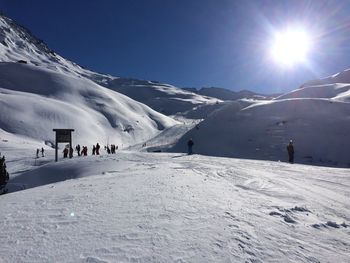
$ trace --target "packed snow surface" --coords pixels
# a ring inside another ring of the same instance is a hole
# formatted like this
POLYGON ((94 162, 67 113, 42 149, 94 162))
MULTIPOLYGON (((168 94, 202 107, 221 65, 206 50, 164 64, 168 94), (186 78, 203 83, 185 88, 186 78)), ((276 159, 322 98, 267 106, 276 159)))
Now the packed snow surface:
MULTIPOLYGON (((51 163, 39 166, 27 166, 28 170, 13 176, 9 186, 10 191, 20 190, 21 184, 26 190, 9 193, 1 196, 0 231, 0 262, 198 262, 347 262, 350 257, 350 203, 350 179, 348 169, 326 168, 276 162, 232 159, 173 153, 147 153, 118 151, 116 155, 77 157, 52 164, 53 151, 48 151, 48 157, 36 159, 51 163)), ((23 152, 30 154, 29 149, 17 147, 6 147, 8 168, 23 169, 23 152)))

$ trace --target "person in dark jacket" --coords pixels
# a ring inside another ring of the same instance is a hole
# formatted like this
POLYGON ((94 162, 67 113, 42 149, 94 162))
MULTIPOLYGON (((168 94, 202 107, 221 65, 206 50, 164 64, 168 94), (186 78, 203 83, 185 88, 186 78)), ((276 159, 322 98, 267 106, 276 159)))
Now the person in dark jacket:
POLYGON ((76 152, 77 150, 78 156, 82 155, 80 153, 80 146, 79 143, 76 147, 76 152))
MULTIPOLYGON (((5 156, 4 155, 1 159, 0 157, 0 190, 2 190, 4 189, 6 185, 9 180, 9 174, 6 169, 5 158, 5 156)), ((5 192, 0 191, 0 193, 4 193, 5 192)), ((1 158, 1 153, 0 156, 1 158)))
POLYGON ((68 156, 69 151, 68 148, 64 148, 63 153, 63 158, 67 158, 68 156))
POLYGON ((44 157, 44 148, 42 146, 41 151, 42 157, 44 157))
POLYGON ((287 147, 287 150, 289 158, 289 163, 294 163, 294 149, 293 142, 291 139, 287 147))
POLYGON ((87 150, 88 152, 87 146, 83 146, 82 148, 81 155, 83 156, 87 156, 87 150))
POLYGON ((87 150, 88 152, 87 147, 87 146, 84 146, 84 156, 87 156, 87 150))
POLYGON ((192 150, 194 143, 192 139, 193 138, 189 139, 187 143, 188 149, 188 155, 191 155, 193 153, 192 150))
POLYGON ((72 147, 70 147, 69 152, 69 158, 73 158, 73 153, 74 151, 72 147))
POLYGON ((98 142, 96 145, 96 155, 99 155, 100 146, 98 142))

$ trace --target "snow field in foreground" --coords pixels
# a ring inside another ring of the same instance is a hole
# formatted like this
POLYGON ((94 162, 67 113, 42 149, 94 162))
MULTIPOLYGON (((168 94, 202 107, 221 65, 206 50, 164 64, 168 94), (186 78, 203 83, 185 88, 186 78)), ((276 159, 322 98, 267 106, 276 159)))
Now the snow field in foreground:
POLYGON ((350 224, 349 190, 350 178, 346 169, 325 168, 274 162, 207 157, 198 155, 188 156, 181 154, 156 154, 118 151, 117 155, 92 156, 43 165, 37 169, 20 174, 16 178, 29 186, 41 186, 1 196, 0 254, 5 256, 0 259, 4 262, 145 262, 282 262, 346 262, 350 256, 349 244, 350 224), (47 184, 53 176, 58 181, 75 178, 53 184, 47 184))

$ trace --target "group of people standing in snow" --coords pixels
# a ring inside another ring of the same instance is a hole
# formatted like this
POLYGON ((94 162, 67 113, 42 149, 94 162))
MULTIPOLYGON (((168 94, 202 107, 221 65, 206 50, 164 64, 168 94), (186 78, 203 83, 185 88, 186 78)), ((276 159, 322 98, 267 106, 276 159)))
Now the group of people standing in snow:
POLYGON ((42 146, 41 150, 38 148, 37 147, 36 154, 36 158, 39 158, 39 154, 41 151, 41 157, 44 157, 44 149, 42 146))
POLYGON ((118 149, 118 146, 117 146, 113 144, 111 144, 111 148, 109 148, 108 144, 106 147, 105 145, 105 150, 106 150, 108 154, 115 154, 117 149, 118 149))
POLYGON ((74 151, 72 147, 65 147, 63 151, 63 157, 66 158, 68 157, 69 154, 69 158, 72 158, 73 157, 73 153, 74 151))
MULTIPOLYGON (((77 145, 76 145, 75 149, 79 157, 80 156, 87 156, 88 154, 88 147, 86 146, 80 146, 79 144, 77 145)), ((74 151, 72 147, 66 147, 63 151, 63 158, 71 158, 73 157, 73 153, 74 151)), ((112 144, 110 149, 109 146, 105 146, 105 150, 106 150, 108 154, 115 154, 117 149, 119 147, 113 144, 112 144)), ((99 143, 95 144, 97 145, 93 145, 92 150, 92 155, 100 155, 100 149, 101 147, 99 143)))

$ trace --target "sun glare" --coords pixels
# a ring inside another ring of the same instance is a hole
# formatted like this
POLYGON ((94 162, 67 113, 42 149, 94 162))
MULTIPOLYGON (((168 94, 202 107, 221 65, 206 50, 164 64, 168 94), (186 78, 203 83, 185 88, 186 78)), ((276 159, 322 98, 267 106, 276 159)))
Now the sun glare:
POLYGON ((286 30, 288 31, 277 33, 275 34, 274 41, 271 48, 271 53, 272 57, 276 62, 285 66, 292 66, 296 64, 305 62, 311 45, 309 36, 305 31, 301 30, 286 30))

